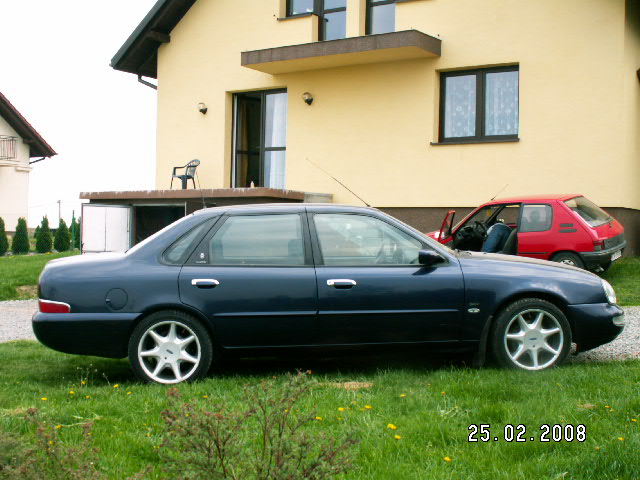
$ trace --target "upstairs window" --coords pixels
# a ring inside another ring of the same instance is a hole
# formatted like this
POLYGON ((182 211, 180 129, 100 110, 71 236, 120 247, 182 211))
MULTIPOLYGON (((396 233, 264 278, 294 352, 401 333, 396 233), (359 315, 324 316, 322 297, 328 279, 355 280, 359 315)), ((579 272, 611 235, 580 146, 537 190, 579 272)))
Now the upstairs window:
POLYGON ((366 31, 368 35, 395 32, 395 18, 396 0, 367 0, 367 12, 366 31))
POLYGON ((519 70, 518 66, 450 72, 442 72, 441 77, 440 116, 440 129, 439 142, 444 143, 468 143, 517 139, 519 126, 519 70))
POLYGON ((287 12, 287 16, 293 16, 314 13, 319 17, 320 40, 332 40, 346 38, 346 0, 288 0, 287 12))

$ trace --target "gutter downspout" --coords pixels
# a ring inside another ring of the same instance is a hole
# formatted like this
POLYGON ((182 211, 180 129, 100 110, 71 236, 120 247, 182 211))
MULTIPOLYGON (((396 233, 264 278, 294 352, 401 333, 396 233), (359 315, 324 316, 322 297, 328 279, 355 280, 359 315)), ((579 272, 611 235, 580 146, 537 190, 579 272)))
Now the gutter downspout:
POLYGON ((142 78, 142 75, 138 75, 138 82, 144 85, 154 89, 157 90, 158 87, 150 82, 147 81, 142 78))

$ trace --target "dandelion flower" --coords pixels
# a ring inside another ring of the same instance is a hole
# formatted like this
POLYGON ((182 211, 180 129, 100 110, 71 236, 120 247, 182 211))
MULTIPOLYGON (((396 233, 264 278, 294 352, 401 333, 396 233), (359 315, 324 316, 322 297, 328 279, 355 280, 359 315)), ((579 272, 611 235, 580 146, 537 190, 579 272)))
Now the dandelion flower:
POLYGON ((443 391, 442 390, 441 395, 446 395, 446 393, 447 392, 443 391))
POLYGON ((59 424, 55 426, 56 431, 57 430, 61 428, 62 426, 59 424))
POLYGON ((399 435, 395 435, 394 437, 396 440, 400 440, 402 437, 399 435))
POLYGON ((600 448, 600 446, 596 446, 595 449, 596 451, 600 451, 601 446, 600 448))
POLYGON ((314 418, 318 421, 322 421, 323 419, 322 417, 318 416, 317 416, 314 418))
POLYGON ((444 458, 445 463, 446 462, 450 462, 452 461, 450 457, 446 456, 444 458))
POLYGON ((119 388, 119 384, 115 384, 114 386, 113 384, 113 388, 119 388))
POLYGON ((70 395, 74 395, 76 393, 72 390, 70 390, 69 393, 70 395))
POLYGON ((611 407, 609 405, 605 405, 605 407, 603 407, 608 409, 611 407))
POLYGON ((48 445, 53 445, 53 441, 51 440, 50 439, 48 443, 50 444, 48 445))
POLYGON ((387 425, 387 429, 388 428, 392 430, 396 430, 398 427, 395 425, 391 423, 387 425))
POLYGON ((89 399, 91 398, 90 395, 85 395, 87 396, 84 398, 89 399))
POLYGON ((208 395, 204 395, 203 398, 208 399, 209 398, 208 395))
POLYGON ((85 385, 86 383, 83 379, 81 382, 81 385, 85 385))
POLYGON ((633 418, 630 420, 633 422, 637 422, 637 419, 633 418))
POLYGON ((133 392, 129 391, 128 390, 127 395, 131 395, 132 393, 133 392))
POLYGON ((41 400, 43 401, 47 401, 48 400, 47 397, 42 397, 41 400))
POLYGON ((345 411, 344 407, 340 407, 339 406, 338 411, 343 412, 345 411))
POLYGON ((400 398, 402 398, 406 397, 406 394, 402 393, 401 395, 400 393, 400 398))
POLYGON ((624 441, 624 437, 618 437, 619 442, 620 441, 624 441))
POLYGON ((371 410, 373 407, 369 405, 365 405, 365 406, 364 408, 368 410, 371 410))

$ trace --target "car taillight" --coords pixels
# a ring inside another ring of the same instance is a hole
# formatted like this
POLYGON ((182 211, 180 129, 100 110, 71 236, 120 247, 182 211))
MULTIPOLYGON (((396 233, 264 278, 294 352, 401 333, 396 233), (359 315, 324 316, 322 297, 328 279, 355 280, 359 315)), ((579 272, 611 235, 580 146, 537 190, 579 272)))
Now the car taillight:
POLYGON ((603 249, 604 245, 604 240, 594 240, 593 243, 594 247, 594 251, 599 251, 603 249))
POLYGON ((39 299, 39 311, 42 313, 70 313, 70 305, 65 303, 47 300, 39 299))

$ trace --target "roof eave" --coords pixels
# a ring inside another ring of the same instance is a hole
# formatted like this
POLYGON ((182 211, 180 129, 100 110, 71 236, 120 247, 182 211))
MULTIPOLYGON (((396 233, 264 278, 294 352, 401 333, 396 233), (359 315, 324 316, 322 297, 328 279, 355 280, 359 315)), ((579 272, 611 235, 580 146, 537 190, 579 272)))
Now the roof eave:
POLYGON ((4 118, 22 139, 26 143, 30 146, 29 153, 30 158, 39 157, 49 158, 58 154, 53 149, 35 129, 20 113, 0 91, 0 116, 4 118))

